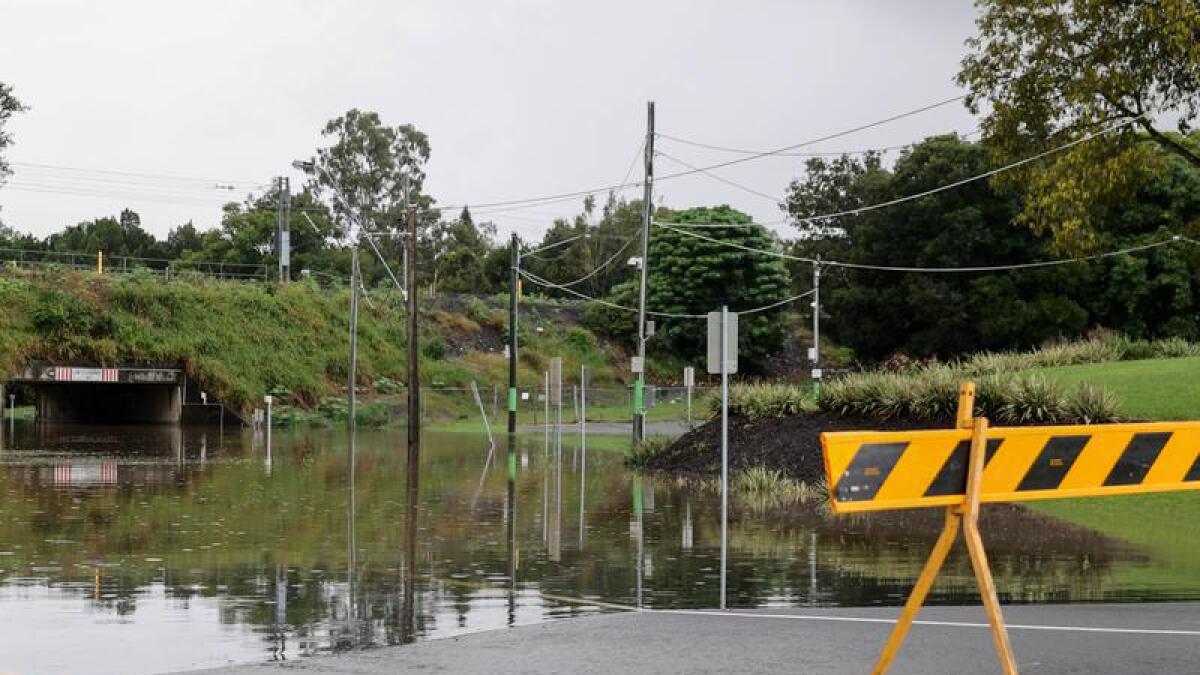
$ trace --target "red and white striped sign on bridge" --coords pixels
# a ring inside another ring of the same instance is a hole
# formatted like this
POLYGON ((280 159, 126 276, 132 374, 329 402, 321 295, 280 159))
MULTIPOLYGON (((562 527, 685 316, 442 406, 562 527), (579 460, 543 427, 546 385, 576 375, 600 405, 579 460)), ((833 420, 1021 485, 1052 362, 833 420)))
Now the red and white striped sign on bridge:
POLYGON ((119 370, 114 368, 85 368, 57 366, 53 369, 55 381, 72 382, 104 382, 113 383, 118 382, 118 376, 119 370))

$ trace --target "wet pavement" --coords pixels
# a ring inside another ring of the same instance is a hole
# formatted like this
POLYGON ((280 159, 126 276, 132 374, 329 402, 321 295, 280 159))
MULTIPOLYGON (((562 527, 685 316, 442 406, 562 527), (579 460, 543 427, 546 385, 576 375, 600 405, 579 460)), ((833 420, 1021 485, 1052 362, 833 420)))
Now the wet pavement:
MULTIPOLYGON (((515 673, 773 673, 838 674, 869 672, 890 631, 897 609, 789 609, 747 613, 667 611, 628 612, 489 632, 397 648, 269 666, 244 666, 205 671, 204 675, 267 675, 277 672, 368 675, 410 671, 470 674, 515 673)), ((1132 604, 1122 605, 1030 605, 1005 608, 1015 658, 1021 673, 1064 674, 1196 673, 1200 659, 1200 603, 1132 604)), ((1000 672, 981 607, 934 607, 922 612, 920 624, 914 626, 890 672, 895 674, 952 675, 1000 672)))

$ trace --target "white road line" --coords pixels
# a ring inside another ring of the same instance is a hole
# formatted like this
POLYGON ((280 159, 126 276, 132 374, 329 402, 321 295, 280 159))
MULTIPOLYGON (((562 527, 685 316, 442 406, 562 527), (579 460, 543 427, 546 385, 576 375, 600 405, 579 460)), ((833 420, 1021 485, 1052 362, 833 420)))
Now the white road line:
MULTIPOLYGON (((830 616, 736 612, 705 611, 696 610, 639 610, 645 612, 652 613, 697 616, 775 619, 859 623, 894 624, 897 620, 884 618, 830 616)), ((1122 634, 1151 635, 1166 635, 1200 637, 1200 630, 1162 629, 1146 629, 1099 627, 1016 624, 1007 624, 1007 628, 1014 630, 1022 630, 1122 634)), ((926 620, 916 620, 913 624, 948 627, 991 628, 985 623, 926 620)))

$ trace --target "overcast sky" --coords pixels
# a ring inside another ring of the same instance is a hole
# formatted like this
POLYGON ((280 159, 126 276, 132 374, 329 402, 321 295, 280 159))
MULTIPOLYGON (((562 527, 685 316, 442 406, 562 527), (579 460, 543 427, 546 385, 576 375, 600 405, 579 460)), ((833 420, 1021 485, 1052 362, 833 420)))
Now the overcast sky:
MULTIPOLYGON (((0 0, 0 76, 31 109, 11 122, 13 176, 0 193, 1 217, 8 226, 42 235, 82 220, 134 208, 147 229, 159 236, 188 219, 205 229, 219 223, 219 204, 283 174, 300 181, 290 162, 314 154, 323 122, 353 107, 376 110, 387 124, 413 123, 431 137, 428 191, 442 204, 482 204, 620 184, 645 135, 645 101, 656 100, 658 132, 712 144, 752 149, 772 149, 860 125, 962 93, 952 82, 976 13, 968 0, 715 2, 684 0, 647 2, 463 1, 184 1, 0 0)), ((828 151, 897 145, 937 133, 974 130, 975 120, 958 103, 805 150, 828 151)), ((775 202, 700 175, 659 182, 655 200, 671 207, 729 203, 766 223, 782 218, 775 202)), ((722 177, 769 195, 779 195, 802 168, 802 158, 777 156, 718 171, 722 177)), ((538 237, 555 216, 579 212, 578 200, 490 214, 500 229, 538 237)), ((736 156, 660 140, 659 150, 695 165, 710 165, 736 156)), ((659 175, 681 169, 671 159, 659 157, 659 175)))

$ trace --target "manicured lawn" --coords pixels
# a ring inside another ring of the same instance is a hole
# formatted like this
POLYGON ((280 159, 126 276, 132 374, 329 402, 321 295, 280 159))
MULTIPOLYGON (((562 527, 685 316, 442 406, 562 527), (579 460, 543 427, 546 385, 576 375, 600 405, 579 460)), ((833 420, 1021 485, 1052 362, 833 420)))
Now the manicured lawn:
POLYGON ((1093 364, 1042 369, 1036 372, 1067 385, 1086 382, 1102 386, 1114 392, 1121 401, 1123 415, 1138 419, 1200 419, 1200 357, 1154 359, 1093 364))
MULTIPOLYGON (((1085 526, 1123 540, 1149 553, 1156 562, 1151 566, 1124 566, 1114 581, 1142 589, 1200 588, 1200 491, 1183 492, 1032 502, 1029 507, 1046 514, 1085 526)), ((1067 385, 1085 382, 1102 386, 1114 392, 1120 398, 1122 415, 1135 419, 1200 419, 1200 357, 1154 359, 1051 368, 1036 371, 1067 385)))

